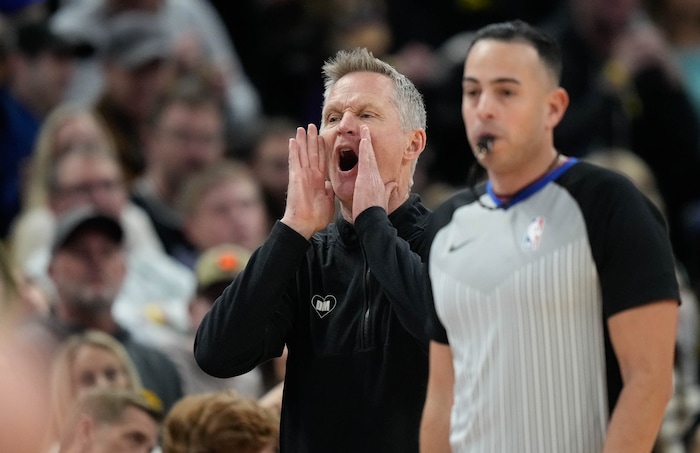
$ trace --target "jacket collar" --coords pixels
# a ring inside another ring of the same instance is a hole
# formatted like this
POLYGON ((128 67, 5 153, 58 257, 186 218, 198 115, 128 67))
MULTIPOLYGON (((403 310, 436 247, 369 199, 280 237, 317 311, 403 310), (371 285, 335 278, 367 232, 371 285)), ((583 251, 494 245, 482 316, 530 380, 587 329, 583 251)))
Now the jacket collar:
MULTIPOLYGON (((421 202, 420 196, 412 192, 406 201, 388 216, 391 223, 397 230, 400 237, 407 239, 415 230, 419 218, 423 216, 426 211, 421 202)), ((353 224, 344 219, 340 213, 338 212, 334 223, 340 237, 345 245, 359 246, 359 242, 356 231, 353 224)))

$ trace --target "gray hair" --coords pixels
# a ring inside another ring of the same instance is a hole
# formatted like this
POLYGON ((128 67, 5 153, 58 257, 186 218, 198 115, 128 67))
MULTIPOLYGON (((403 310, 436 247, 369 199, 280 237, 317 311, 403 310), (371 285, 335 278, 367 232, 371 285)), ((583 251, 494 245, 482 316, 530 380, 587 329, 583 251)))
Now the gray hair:
POLYGON ((406 131, 417 129, 426 129, 426 110, 422 95, 411 81, 389 64, 373 56, 373 54, 365 48, 356 48, 352 50, 339 50, 334 57, 326 61, 322 68, 324 83, 324 105, 328 97, 331 89, 338 80, 348 74, 355 72, 372 72, 384 75, 391 79, 394 87, 391 99, 398 112, 402 128, 406 131))

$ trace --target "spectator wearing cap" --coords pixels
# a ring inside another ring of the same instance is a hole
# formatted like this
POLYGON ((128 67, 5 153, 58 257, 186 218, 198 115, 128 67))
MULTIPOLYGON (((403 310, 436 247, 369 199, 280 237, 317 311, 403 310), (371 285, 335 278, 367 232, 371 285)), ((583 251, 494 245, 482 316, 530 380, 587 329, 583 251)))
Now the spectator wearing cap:
MULTIPOLYGON (((262 109, 259 94, 244 70, 226 27, 215 8, 207 1, 177 0, 74 0, 62 3, 53 15, 52 22, 59 32, 91 43, 97 49, 101 49, 107 41, 105 31, 110 27, 110 23, 122 15, 137 12, 153 14, 163 21, 170 36, 179 73, 204 72, 210 76, 211 82, 217 86, 226 107, 228 128, 231 137, 240 137, 233 132, 244 132, 262 117, 262 109)), ((94 61, 80 67, 69 93, 71 99, 94 100, 103 82, 94 61)))
POLYGON ((191 394, 232 389, 244 395, 256 398, 261 397, 267 389, 261 368, 256 368, 245 374, 233 378, 223 379, 213 377, 203 372, 195 362, 193 353, 194 337, 201 320, 221 293, 245 266, 250 256, 250 252, 240 246, 226 243, 211 248, 203 252, 196 264, 195 271, 197 283, 196 294, 191 298, 188 308, 190 327, 186 335, 173 335, 162 343, 159 348, 166 353, 176 366, 182 379, 184 394, 191 394))
POLYGON ((84 206, 67 212, 57 219, 48 272, 55 290, 55 298, 49 316, 35 318, 22 326, 20 336, 23 346, 27 348, 27 354, 34 356, 39 364, 48 365, 56 354, 60 345, 72 335, 90 329, 100 330, 113 336, 120 341, 135 364, 144 387, 155 392, 167 409, 182 396, 181 380, 173 363, 161 352, 140 342, 112 316, 112 307, 124 281, 127 268, 123 229, 119 221, 90 207, 84 206))
POLYGON ((172 77, 171 41, 162 21, 156 16, 147 13, 132 12, 121 14, 109 22, 107 31, 108 35, 101 52, 104 85, 94 107, 112 135, 127 184, 131 185, 134 179, 142 174, 145 168, 145 160, 143 152, 143 136, 151 112, 160 93, 165 89, 172 77))
POLYGON ((23 185, 22 170, 31 154, 41 123, 50 110, 61 102, 71 79, 77 48, 54 33, 46 21, 40 20, 20 22, 9 34, 6 62, 7 69, 5 85, 0 87, 0 239, 7 235, 11 222, 20 210, 23 185))
POLYGON ((44 285, 50 293, 53 283, 47 274, 51 245, 57 217, 80 206, 93 206, 96 210, 119 218, 125 232, 125 250, 127 254, 127 274, 111 312, 120 323, 135 334, 139 340, 149 343, 152 337, 167 329, 185 330, 187 325, 187 303, 193 292, 195 284, 193 272, 165 253, 147 215, 137 206, 129 202, 120 166, 115 155, 112 143, 92 111, 80 106, 64 105, 52 112, 42 127, 38 146, 33 157, 35 184, 44 190, 35 195, 37 205, 20 214, 10 236, 12 255, 22 271, 34 281, 44 285))

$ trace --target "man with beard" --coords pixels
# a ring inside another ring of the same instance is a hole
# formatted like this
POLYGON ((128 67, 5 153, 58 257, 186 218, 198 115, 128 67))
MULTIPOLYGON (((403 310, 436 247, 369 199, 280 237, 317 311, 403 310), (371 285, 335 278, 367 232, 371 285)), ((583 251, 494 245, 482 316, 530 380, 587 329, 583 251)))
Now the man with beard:
POLYGON ((38 362, 49 366, 51 359, 61 343, 71 335, 87 329, 96 329, 112 335, 121 342, 134 362, 144 387, 155 393, 161 400, 166 410, 182 396, 181 382, 173 363, 162 353, 137 342, 128 331, 118 324, 112 315, 112 305, 123 283, 127 271, 124 243, 124 232, 119 222, 112 217, 87 207, 70 210, 58 219, 48 271, 55 293, 50 315, 32 320, 22 327, 20 338, 22 347, 27 347, 27 352, 35 354, 38 362))

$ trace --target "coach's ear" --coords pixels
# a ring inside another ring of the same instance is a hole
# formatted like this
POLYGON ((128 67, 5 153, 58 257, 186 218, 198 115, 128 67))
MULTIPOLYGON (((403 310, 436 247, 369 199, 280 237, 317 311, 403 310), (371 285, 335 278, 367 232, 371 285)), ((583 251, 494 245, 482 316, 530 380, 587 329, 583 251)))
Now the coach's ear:
POLYGON ((410 160, 408 161, 416 160, 419 156, 424 150, 426 145, 427 138, 425 130, 421 128, 413 130, 408 133, 408 142, 403 156, 404 160, 410 160))

